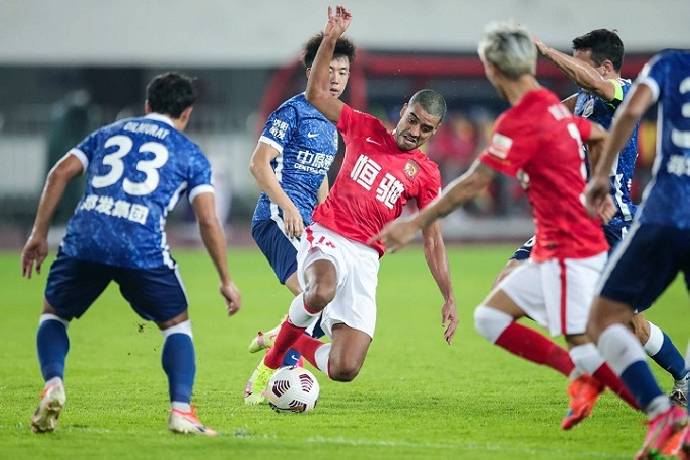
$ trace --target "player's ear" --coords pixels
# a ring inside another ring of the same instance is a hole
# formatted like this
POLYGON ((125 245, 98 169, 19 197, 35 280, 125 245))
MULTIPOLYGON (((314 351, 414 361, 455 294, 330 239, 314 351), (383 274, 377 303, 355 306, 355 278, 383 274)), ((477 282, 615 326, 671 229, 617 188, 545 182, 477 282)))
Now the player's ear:
POLYGON ((607 59, 604 59, 601 66, 604 68, 607 73, 611 73, 615 72, 615 69, 611 60, 607 59))
POLYGON ((404 103, 400 111, 400 117, 402 118, 403 115, 408 105, 407 101, 406 103, 404 103))
POLYGON ((152 112, 150 104, 148 100, 148 98, 145 102, 144 113, 147 115, 152 112))
POLYGON ((306 67, 305 72, 306 78, 308 79, 311 72, 311 67, 307 68, 306 67))
POLYGON ((180 116, 181 121, 183 121, 186 125, 188 122, 192 112, 194 106, 190 106, 183 110, 183 111, 180 116))

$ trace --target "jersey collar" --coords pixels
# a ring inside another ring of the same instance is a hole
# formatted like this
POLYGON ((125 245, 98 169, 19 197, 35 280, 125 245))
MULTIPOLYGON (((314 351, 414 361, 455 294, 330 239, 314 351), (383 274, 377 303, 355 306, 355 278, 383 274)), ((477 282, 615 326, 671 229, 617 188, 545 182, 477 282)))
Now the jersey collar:
POLYGON ((145 118, 151 119, 163 122, 173 127, 175 127, 173 120, 169 117, 165 115, 158 113, 153 112, 146 115, 145 118))

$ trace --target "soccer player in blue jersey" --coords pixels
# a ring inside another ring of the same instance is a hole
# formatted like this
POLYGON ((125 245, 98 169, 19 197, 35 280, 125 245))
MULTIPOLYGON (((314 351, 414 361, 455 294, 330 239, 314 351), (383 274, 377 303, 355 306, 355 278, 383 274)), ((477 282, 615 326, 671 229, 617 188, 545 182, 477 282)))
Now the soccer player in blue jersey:
POLYGON ((67 183, 79 174, 86 174, 86 189, 69 223, 57 255, 48 275, 44 303, 36 337, 38 357, 45 384, 38 407, 30 422, 35 432, 52 432, 65 402, 64 377, 65 359, 70 346, 67 329, 72 319, 81 317, 112 281, 118 284, 120 291, 135 312, 145 319, 156 322, 163 335, 162 365, 168 378, 171 407, 168 425, 172 432, 209 435, 216 434, 200 422, 190 402, 195 371, 195 356, 184 288, 167 243, 164 228, 168 214, 185 192, 196 215, 202 239, 212 259, 220 279, 220 292, 231 316, 241 307, 240 295, 230 276, 227 266, 225 236, 216 215, 210 164, 198 146, 182 133, 188 123, 196 97, 192 79, 180 74, 168 73, 154 78, 147 87, 146 116, 121 120, 95 131, 63 157, 49 173, 40 200, 32 232, 22 252, 22 275, 30 278, 34 267, 38 274, 48 251, 47 234, 53 214, 67 183))
MULTIPOLYGON (((252 235, 279 280, 296 296, 302 291, 296 275, 297 265, 296 254, 304 228, 312 223, 312 214, 316 205, 324 201, 328 192, 327 173, 338 149, 338 137, 336 127, 306 100, 303 92, 286 101, 269 116, 250 161, 250 170, 262 190, 252 220, 252 235)), ((337 41, 333 58, 329 67, 329 89, 331 97, 338 98, 346 88, 355 54, 355 46, 349 39, 342 37, 337 41)), ((303 60, 308 78, 318 48, 323 38, 322 34, 317 34, 305 44, 303 60)), ((252 353, 270 347, 279 330, 279 326, 272 330, 258 335, 249 346, 252 353)), ((254 378, 252 374, 245 389, 245 401, 249 404, 262 403, 263 397, 252 389, 254 378)), ((297 364, 301 354, 292 349, 286 354, 283 364, 287 366, 297 364)), ((318 338, 324 335, 317 321, 309 329, 311 335, 318 338)))
MULTIPOLYGON (((649 107, 658 101, 658 149, 651 181, 645 190, 643 202, 628 236, 614 252, 602 277, 598 296, 594 299, 587 330, 603 356, 623 379, 650 420, 647 436, 637 459, 657 458, 658 453, 677 454, 682 444, 674 435, 688 425, 687 411, 672 405, 670 399, 661 391, 646 362, 643 348, 626 326, 631 321, 636 305, 651 305, 675 278, 679 271, 684 272, 686 284, 690 286, 690 140, 690 52, 673 50, 659 53, 644 68, 630 94, 614 118, 610 138, 595 169, 586 194, 587 203, 592 211, 614 211, 609 191, 609 174, 616 157, 633 131, 636 124, 649 107)), ((684 434, 685 456, 690 455, 690 434, 684 434)))

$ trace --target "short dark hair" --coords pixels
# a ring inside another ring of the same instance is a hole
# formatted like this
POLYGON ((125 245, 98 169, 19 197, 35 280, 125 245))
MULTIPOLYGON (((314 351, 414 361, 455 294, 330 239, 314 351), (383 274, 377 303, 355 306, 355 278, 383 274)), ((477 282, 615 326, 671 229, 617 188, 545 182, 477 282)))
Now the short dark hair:
POLYGON ((183 74, 171 72, 155 76, 147 86, 147 99, 150 109, 154 112, 168 115, 174 118, 179 118, 183 111, 194 104, 197 98, 197 94, 194 84, 194 79, 183 74))
POLYGON ((615 30, 597 29, 572 40, 572 48, 575 50, 591 49, 591 59, 599 66, 605 59, 609 59, 612 63, 615 70, 620 71, 624 58, 624 44, 617 34, 615 30))
POLYGON ((409 99, 408 104, 410 106, 416 103, 420 105, 430 115, 439 117, 441 122, 443 120, 446 114, 447 108, 446 102, 443 96, 439 93, 431 89, 422 89, 416 93, 409 99))
MULTIPOLYGON (((303 61, 305 68, 311 68, 318 49, 323 39, 323 33, 318 33, 309 39, 304 46, 303 53, 303 61)), ((350 64, 352 64, 355 58, 356 48, 353 42, 348 37, 341 36, 336 42, 333 56, 338 57, 343 56, 348 58, 350 64)))

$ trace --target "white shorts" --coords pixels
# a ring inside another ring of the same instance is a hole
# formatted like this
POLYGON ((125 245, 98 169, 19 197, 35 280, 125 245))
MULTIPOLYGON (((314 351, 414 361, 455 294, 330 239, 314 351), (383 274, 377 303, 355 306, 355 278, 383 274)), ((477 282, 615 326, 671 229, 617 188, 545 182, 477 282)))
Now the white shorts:
POLYGON ((332 328, 334 324, 343 323, 368 335, 373 339, 376 321, 376 292, 379 264, 379 254, 375 249, 337 234, 318 224, 314 223, 305 230, 307 236, 302 238, 297 257, 297 272, 300 285, 304 290, 305 285, 304 276, 305 270, 316 260, 329 260, 336 267, 337 283, 335 298, 323 310, 321 326, 328 337, 332 339, 332 328))
POLYGON ((535 262, 531 259, 517 268, 500 283, 497 288, 502 290, 529 316, 547 329, 552 336, 584 334, 597 283, 606 261, 607 255, 605 251, 594 256, 583 258, 550 259, 543 262, 535 262))

